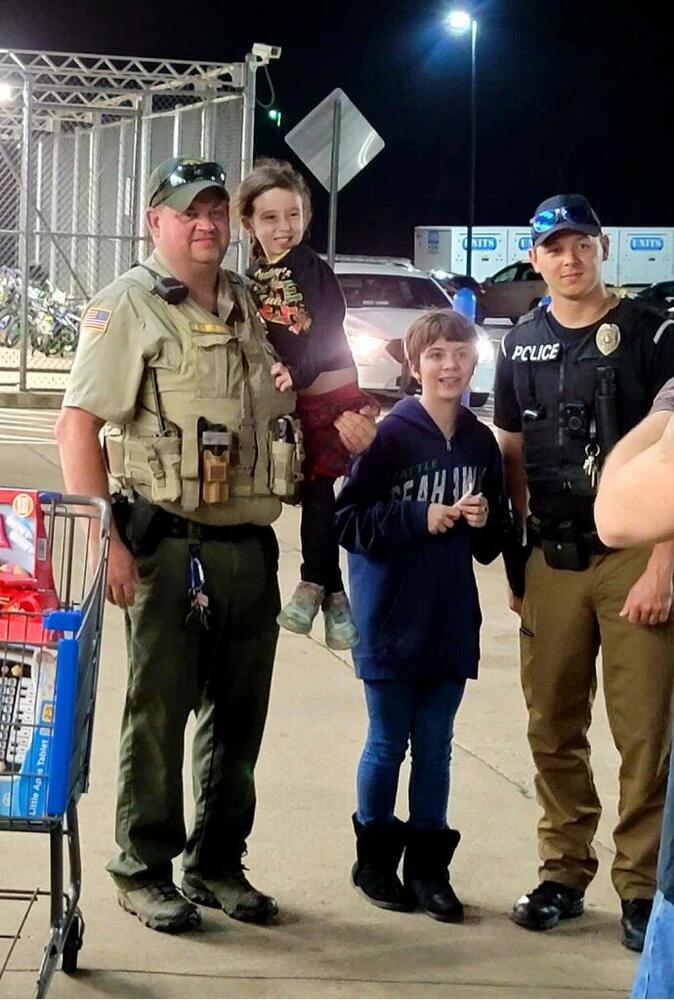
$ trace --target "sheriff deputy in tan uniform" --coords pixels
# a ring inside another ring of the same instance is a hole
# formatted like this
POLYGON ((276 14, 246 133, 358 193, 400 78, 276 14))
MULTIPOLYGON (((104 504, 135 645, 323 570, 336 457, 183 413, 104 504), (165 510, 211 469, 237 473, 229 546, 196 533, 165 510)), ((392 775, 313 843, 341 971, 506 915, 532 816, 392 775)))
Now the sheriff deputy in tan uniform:
MULTIPOLYGON (((239 276, 219 268, 229 243, 229 201, 222 166, 204 160, 173 158, 157 166, 149 179, 147 221, 155 249, 147 260, 126 272, 95 296, 83 315, 80 342, 56 431, 67 491, 115 498, 116 524, 110 546, 107 598, 125 610, 129 677, 122 725, 116 835, 120 852, 107 867, 118 887, 120 905, 155 930, 178 931, 199 925, 197 903, 222 909, 236 919, 263 922, 277 914, 276 901, 249 885, 241 863, 255 812, 254 772, 266 716, 280 605, 277 582, 278 548, 271 524, 296 488, 302 454, 286 369, 276 361, 264 327, 239 276), (194 826, 186 838, 181 779, 186 721, 193 710, 198 718, 193 748, 194 826), (173 883, 172 860, 184 851, 182 894, 173 883)), ((337 425, 345 445, 355 453, 367 446, 375 435, 371 421, 350 412, 337 425)))

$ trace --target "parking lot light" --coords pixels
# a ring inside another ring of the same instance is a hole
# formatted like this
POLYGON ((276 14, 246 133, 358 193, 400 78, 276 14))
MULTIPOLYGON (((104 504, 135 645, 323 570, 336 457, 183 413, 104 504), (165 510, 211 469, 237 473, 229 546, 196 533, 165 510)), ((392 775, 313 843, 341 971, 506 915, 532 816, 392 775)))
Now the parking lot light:
POLYGON ((469 179, 468 217, 466 248, 466 272, 469 277, 472 273, 472 250, 475 208, 476 139, 476 66, 477 20, 468 11, 454 7, 447 12, 445 19, 445 26, 450 33, 456 35, 464 34, 470 29, 471 50, 470 122, 469 179))
POLYGON ((470 28, 472 20, 471 16, 467 11, 459 9, 453 9, 448 12, 445 20, 446 26, 451 33, 462 34, 470 28))

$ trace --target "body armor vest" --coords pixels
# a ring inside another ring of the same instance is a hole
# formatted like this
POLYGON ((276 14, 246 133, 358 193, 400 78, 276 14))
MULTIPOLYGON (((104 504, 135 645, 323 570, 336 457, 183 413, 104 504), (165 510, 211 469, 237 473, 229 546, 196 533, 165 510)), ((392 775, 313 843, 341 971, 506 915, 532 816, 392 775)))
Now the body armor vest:
MULTIPOLYGON (((221 274, 220 296, 225 288, 231 291, 232 308, 226 319, 210 314, 191 299, 172 305, 153 292, 154 278, 145 267, 136 266, 119 279, 120 290, 128 291, 137 307, 139 322, 161 328, 157 352, 148 359, 133 419, 123 427, 105 425, 105 444, 112 483, 137 493, 170 512, 201 522, 219 524, 269 524, 280 514, 280 497, 292 499, 301 475, 301 438, 296 423, 288 418, 296 403, 293 392, 276 392, 269 370, 276 360, 259 318, 253 313, 241 279, 231 273, 221 274), (221 484, 219 490, 204 490, 204 436, 214 425, 221 433, 209 437, 228 443, 218 453, 221 484), (280 423, 295 430, 296 435, 278 432, 280 423), (203 502, 213 496, 227 497, 218 502, 203 502)), ((150 268, 166 273, 155 253, 146 261, 150 268)))
POLYGON ((545 319, 545 309, 538 308, 524 318, 517 327, 510 355, 513 365, 513 379, 522 419, 524 461, 533 509, 543 517, 591 519, 592 504, 596 494, 597 474, 606 456, 619 437, 616 402, 616 367, 620 361, 619 356, 604 356, 597 347, 594 328, 575 343, 564 342, 555 336, 545 319))

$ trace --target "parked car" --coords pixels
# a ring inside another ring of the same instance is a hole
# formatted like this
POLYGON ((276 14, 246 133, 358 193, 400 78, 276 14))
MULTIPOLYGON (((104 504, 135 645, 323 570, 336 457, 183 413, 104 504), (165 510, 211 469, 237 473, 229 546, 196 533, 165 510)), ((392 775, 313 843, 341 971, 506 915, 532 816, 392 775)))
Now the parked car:
MULTIPOLYGON (((335 264, 335 271, 345 296, 347 308, 345 327, 359 375, 359 382, 362 388, 379 395, 400 396, 404 393, 402 364, 404 355, 403 346, 404 337, 412 323, 426 311, 436 308, 452 308, 451 298, 429 274, 413 267, 409 260, 399 259, 337 256, 335 264)), ((493 388, 495 361, 494 345, 484 331, 479 330, 479 360, 471 386, 471 405, 480 406, 486 403, 493 388)))
POLYGON ((522 261, 506 266, 482 283, 483 294, 480 298, 480 305, 485 318, 506 318, 514 322, 522 315, 536 306, 547 290, 544 282, 529 262, 522 261))
POLYGON ((632 297, 641 302, 650 306, 660 312, 668 316, 674 316, 674 281, 670 280, 655 283, 633 294, 632 297))

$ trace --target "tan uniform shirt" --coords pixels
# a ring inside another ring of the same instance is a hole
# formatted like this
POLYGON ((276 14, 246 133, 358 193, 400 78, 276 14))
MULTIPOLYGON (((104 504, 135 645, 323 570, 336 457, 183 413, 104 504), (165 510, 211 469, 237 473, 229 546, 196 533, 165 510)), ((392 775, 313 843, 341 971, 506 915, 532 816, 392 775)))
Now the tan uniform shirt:
MULTIPOLYGON (((260 409, 268 408, 268 397, 274 393, 271 376, 267 373, 274 361, 273 351, 266 338, 266 329, 249 294, 245 292, 247 308, 244 317, 232 291, 228 271, 220 270, 217 317, 189 297, 169 310, 179 310, 181 323, 172 325, 165 302, 125 272, 93 298, 84 312, 79 343, 63 405, 82 409, 117 427, 137 426, 152 434, 158 431, 156 416, 149 413, 146 371, 149 366, 157 371, 160 385, 170 390, 190 380, 195 384, 195 406, 211 421, 228 421, 225 412, 232 404, 227 392, 227 374, 223 367, 209 363, 208 350, 188 350, 184 338, 196 338, 200 344, 208 343, 210 330, 222 330, 224 324, 238 339, 252 341, 257 351, 264 354, 265 399, 260 409)), ((281 506, 276 497, 237 497, 225 505, 202 506, 186 515, 195 520, 213 523, 269 523, 279 515, 281 506)), ((172 273, 156 250, 146 261, 147 266, 165 277, 172 273)), ((292 413, 295 397, 291 392, 275 403, 276 413, 292 413)), ((160 504, 168 509, 181 512, 179 504, 160 504)), ((255 408, 255 384, 250 382, 255 408)))

